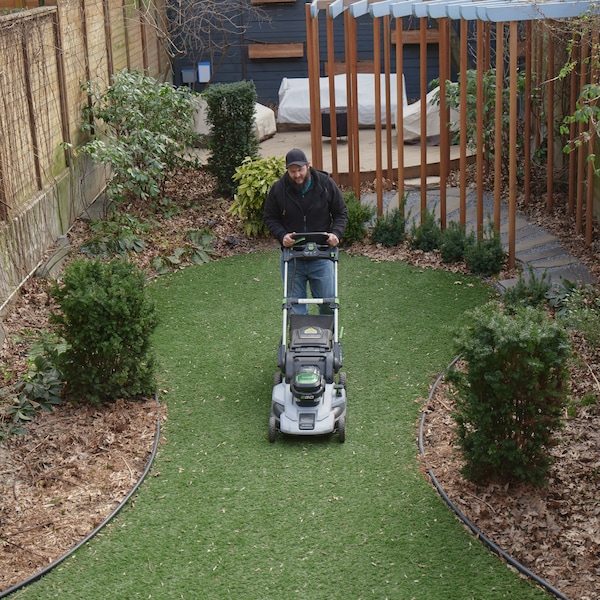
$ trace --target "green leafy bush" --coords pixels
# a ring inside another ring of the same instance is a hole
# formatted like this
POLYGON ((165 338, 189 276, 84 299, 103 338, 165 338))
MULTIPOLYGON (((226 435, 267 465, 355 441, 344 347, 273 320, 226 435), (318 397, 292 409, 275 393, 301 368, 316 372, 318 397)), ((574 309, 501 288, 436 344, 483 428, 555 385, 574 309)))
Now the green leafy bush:
POLYGON ((233 177, 237 167, 241 165, 246 156, 254 158, 257 154, 259 142, 254 131, 255 104, 257 99, 256 90, 253 82, 242 81, 234 83, 210 85, 203 95, 207 103, 207 118, 210 130, 209 148, 211 152, 208 161, 208 168, 217 179, 217 192, 227 197, 233 197, 236 187, 233 177))
POLYGON ((81 252, 90 258, 108 258, 116 256, 123 257, 132 252, 141 252, 145 247, 143 236, 150 228, 149 223, 143 223, 133 216, 123 212, 111 211, 106 218, 93 221, 90 226, 92 235, 80 248, 81 252))
POLYGON ((508 311, 513 311, 519 306, 527 306, 538 307, 546 303, 547 299, 546 295, 551 287, 550 277, 547 272, 544 272, 541 277, 536 277, 533 267, 529 266, 529 276, 526 280, 522 273, 521 273, 515 286, 506 290, 503 297, 503 302, 508 311))
POLYGON ((456 349, 466 364, 465 371, 454 368, 447 374, 456 391, 454 418, 457 428, 458 445, 466 462, 463 473, 468 479, 478 483, 494 480, 520 480, 542 485, 548 472, 550 461, 548 449, 552 442, 552 433, 561 426, 561 415, 566 402, 567 362, 570 350, 565 329, 533 307, 518 307, 512 315, 503 312, 500 303, 491 303, 469 314, 469 324, 457 333, 456 349))
POLYGON ((497 274, 501 271, 506 255, 502 245, 499 233, 495 231, 491 223, 486 231, 479 239, 473 231, 465 248, 464 258, 467 265, 471 272, 475 274, 489 277, 497 274))
POLYGON ((454 263, 462 261, 464 258, 465 251, 468 241, 466 230, 466 226, 454 221, 450 221, 445 229, 441 230, 440 243, 439 248, 443 263, 454 263))
POLYGON ((51 333, 41 332, 36 338, 27 354, 28 366, 28 371, 20 377, 14 386, 0 389, 0 396, 3 400, 0 404, 0 441, 12 435, 18 435, 26 433, 23 423, 34 420, 37 413, 41 410, 52 413, 53 407, 63 403, 62 396, 63 381, 61 374, 55 365, 59 357, 67 348, 66 342, 51 333))
POLYGON ((152 261, 152 266, 160 275, 165 274, 181 265, 186 261, 196 265, 200 265, 210 262, 210 257, 214 252, 213 244, 214 237, 207 228, 203 230, 193 230, 188 233, 187 238, 188 243, 184 246, 175 248, 172 253, 166 256, 157 256, 152 261))
POLYGON ((155 390, 154 372, 155 364, 151 351, 151 335, 158 323, 154 305, 146 295, 144 273, 135 265, 119 258, 107 263, 78 259, 67 265, 62 282, 56 282, 49 291, 61 311, 50 314, 50 322, 57 325, 59 332, 68 344, 67 350, 59 357, 58 366, 65 380, 68 397, 73 402, 85 401, 94 404, 110 403, 120 398, 130 399, 152 395, 155 390))
POLYGON ((230 213, 242 219, 244 232, 250 236, 266 235, 268 231, 263 218, 264 201, 271 187, 285 172, 285 159, 276 157, 258 158, 248 156, 243 160, 241 165, 236 168, 232 180, 237 183, 237 190, 234 196, 234 200, 229 210, 230 213))
POLYGON ((361 202, 353 191, 348 191, 343 194, 348 210, 348 219, 346 228, 344 233, 343 244, 347 246, 351 245, 355 242, 360 242, 364 240, 368 232, 367 226, 373 218, 376 212, 376 208, 367 204, 361 202))
POLYGON ((413 221, 409 237, 409 248, 428 252, 439 248, 441 240, 442 232, 439 220, 435 217, 434 213, 426 208, 421 214, 421 220, 418 225, 413 221))
POLYGON ((146 199, 153 200, 164 194, 164 186, 176 168, 190 163, 186 151, 193 146, 197 136, 194 132, 194 95, 187 87, 175 87, 168 83, 161 83, 136 71, 130 72, 125 69, 113 75, 112 84, 103 90, 100 85, 90 82, 84 87, 91 101, 83 110, 82 130, 93 132, 94 139, 81 147, 80 152, 89 155, 93 160, 109 165, 112 175, 107 186, 107 192, 112 200, 122 200, 130 194, 146 199))

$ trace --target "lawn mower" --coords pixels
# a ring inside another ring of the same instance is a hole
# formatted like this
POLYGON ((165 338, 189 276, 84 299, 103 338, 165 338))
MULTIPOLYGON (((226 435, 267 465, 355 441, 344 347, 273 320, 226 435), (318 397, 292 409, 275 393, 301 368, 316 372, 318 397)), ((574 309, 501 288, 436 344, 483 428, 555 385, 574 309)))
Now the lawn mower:
POLYGON ((346 435, 346 372, 339 372, 342 365, 342 351, 338 326, 338 249, 330 247, 327 243, 328 233, 309 232, 296 235, 294 247, 283 249, 283 278, 284 288, 282 337, 278 352, 278 370, 275 374, 269 423, 269 440, 274 443, 278 433, 305 436, 324 435, 337 432, 340 442, 344 442, 346 435), (288 296, 288 281, 295 259, 307 260, 326 259, 333 261, 335 298, 296 298, 288 296), (327 305, 331 314, 294 314, 294 305, 327 305))

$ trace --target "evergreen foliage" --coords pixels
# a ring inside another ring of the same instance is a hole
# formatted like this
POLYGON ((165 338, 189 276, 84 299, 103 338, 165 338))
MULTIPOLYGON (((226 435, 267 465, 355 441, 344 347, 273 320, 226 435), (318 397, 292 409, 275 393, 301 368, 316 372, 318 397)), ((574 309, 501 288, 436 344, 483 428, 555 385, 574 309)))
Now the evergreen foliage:
POLYGON ((228 84, 216 84, 209 86, 203 95, 207 103, 207 114, 210 130, 209 148, 211 152, 208 161, 208 167, 217 179, 217 192, 227 197, 233 197, 236 190, 236 184, 233 178, 235 171, 247 157, 257 157, 259 143, 254 130, 255 105, 257 100, 256 90, 253 82, 242 81, 228 84))
POLYGON ((466 370, 451 369, 447 379, 455 386, 456 409, 453 415, 457 428, 458 443, 466 463, 462 473, 469 479, 477 483, 506 480, 529 481, 537 485, 543 485, 549 469, 550 461, 548 450, 552 442, 552 435, 561 425, 561 416, 566 402, 567 362, 569 354, 568 338, 563 327, 546 317, 544 313, 531 307, 518 307, 513 314, 504 313, 500 304, 491 303, 471 312, 468 325, 458 331, 455 342, 457 351, 466 364, 466 370))
POLYGON ((151 349, 151 335, 158 323, 154 305, 146 295, 144 274, 135 264, 117 258, 109 263, 77 259, 67 266, 62 282, 56 282, 49 291, 61 311, 50 314, 50 321, 58 326, 58 331, 68 345, 66 351, 57 357, 57 365, 65 380, 69 399, 75 403, 82 401, 98 405, 113 402, 121 398, 129 399, 149 396, 155 392, 154 370, 155 364, 151 349))

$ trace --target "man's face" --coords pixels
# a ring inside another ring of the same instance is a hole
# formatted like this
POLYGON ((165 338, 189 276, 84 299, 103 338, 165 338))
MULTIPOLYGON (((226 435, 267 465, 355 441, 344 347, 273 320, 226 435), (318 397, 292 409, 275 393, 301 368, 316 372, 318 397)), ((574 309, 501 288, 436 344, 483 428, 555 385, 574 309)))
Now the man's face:
POLYGON ((288 174, 295 183, 299 185, 303 184, 306 180, 309 172, 309 164, 303 166, 295 165, 291 165, 287 170, 288 174))

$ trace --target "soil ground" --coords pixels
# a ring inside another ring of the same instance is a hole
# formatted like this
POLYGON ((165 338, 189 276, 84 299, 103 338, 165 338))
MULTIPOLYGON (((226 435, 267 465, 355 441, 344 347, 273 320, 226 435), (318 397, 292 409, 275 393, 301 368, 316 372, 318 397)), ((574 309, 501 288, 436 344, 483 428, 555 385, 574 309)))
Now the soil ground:
MULTIPOLYGON (((64 405, 50 414, 43 413, 29 426, 27 435, 13 437, 0 444, 0 545, 0 590, 5 590, 38 573, 85 538, 117 508, 145 470, 153 447, 157 423, 166 418, 166 408, 151 398, 141 402, 118 402, 106 408, 64 405)), ((547 487, 541 489, 525 485, 476 486, 462 479, 460 458, 455 451, 451 404, 441 382, 430 400, 423 399, 425 456, 420 457, 425 478, 431 469, 451 500, 488 538, 570 598, 584 600, 597 599, 600 586, 600 556, 597 539, 600 511, 597 489, 600 478, 600 358, 597 350, 574 338, 578 359, 570 364, 572 398, 592 397, 596 400, 565 415, 566 426, 552 451, 555 460, 547 487)), ((156 216, 160 224, 147 241, 147 248, 135 258, 142 267, 151 271, 152 260, 184 245, 185 231, 208 228, 215 237, 213 259, 275 246, 271 240, 248 239, 227 211, 230 202, 214 198, 214 181, 198 171, 180 172, 169 186, 168 195, 181 211, 167 219, 156 216)), ((33 277, 24 285, 18 298, 2 321, 7 337, 0 351, 0 388, 8 389, 27 368, 26 356, 32 334, 48 329, 48 315, 54 308, 48 293, 48 280, 33 277)), ((561 240, 566 249, 600 277, 600 252, 597 246, 585 247, 582 237, 573 235, 572 218, 557 209, 551 216, 544 211, 544 198, 522 210, 561 240)), ((438 254, 362 244, 345 249, 349 252, 368 255, 374 260, 402 260, 421 267, 446 268, 438 254)), ((69 233, 69 241, 75 249, 90 235, 89 223, 79 220, 69 233)), ((144 208, 131 204, 128 214, 143 216, 144 208)), ((467 271, 463 264, 452 268, 467 271)))

